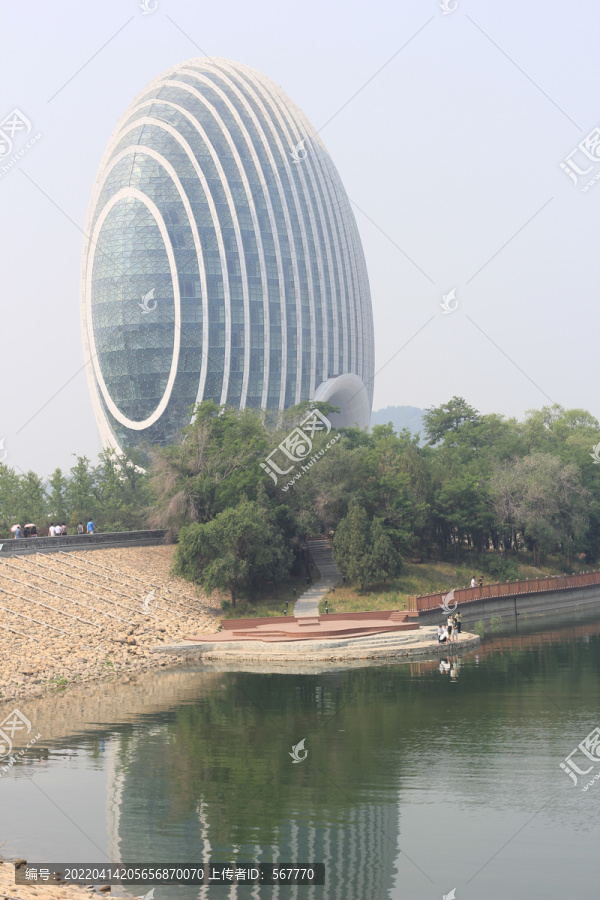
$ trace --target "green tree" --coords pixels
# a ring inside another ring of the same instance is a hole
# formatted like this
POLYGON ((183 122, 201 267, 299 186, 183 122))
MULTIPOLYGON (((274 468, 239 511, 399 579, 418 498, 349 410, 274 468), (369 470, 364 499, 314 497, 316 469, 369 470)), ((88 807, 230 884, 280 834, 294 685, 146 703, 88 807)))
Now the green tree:
POLYGON ((380 519, 374 519, 371 525, 370 541, 371 545, 372 582, 376 583, 387 580, 390 576, 398 574, 401 569, 401 559, 395 550, 392 542, 380 519))
POLYGON ((240 411, 218 406, 211 401, 205 401, 197 408, 193 423, 184 429, 181 440, 171 447, 156 450, 152 452, 151 484, 155 499, 153 521, 155 527, 168 527, 176 534, 183 525, 194 522, 205 523, 229 506, 234 506, 241 494, 255 500, 259 484, 265 477, 258 462, 268 454, 270 447, 266 429, 260 412, 255 410, 240 411))
POLYGON ((21 513, 21 488, 20 479, 14 469, 0 463, 0 527, 7 536, 10 532, 10 528, 19 521, 19 517, 21 513))
POLYGON ((270 515, 254 501, 244 500, 235 507, 231 507, 218 514, 212 521, 205 523, 193 523, 181 529, 174 561, 174 571, 186 578, 201 584, 208 593, 217 588, 230 591, 232 606, 236 606, 236 599, 244 592, 252 593, 263 580, 277 581, 288 575, 293 557, 292 551, 270 515))
POLYGON ((60 468, 56 468, 52 473, 48 482, 48 511, 49 515, 55 522, 66 523, 69 517, 67 510, 67 503, 68 481, 60 468))
POLYGON ((20 508, 20 516, 23 520, 22 525, 29 521, 37 524, 45 523, 47 508, 47 500, 44 483, 43 479, 34 472, 30 470, 20 477, 20 496, 19 500, 20 508))
POLYGON ((339 524, 334 539, 334 556, 339 566, 351 583, 359 585, 362 591, 367 585, 383 581, 400 570, 401 561, 382 525, 378 520, 370 521, 364 509, 358 502, 353 501, 347 515, 339 524))
POLYGON ((467 422, 477 423, 480 417, 477 411, 466 402, 463 398, 454 396, 450 401, 438 407, 431 408, 426 410, 423 419, 425 432, 430 444, 436 444, 444 440, 447 434, 456 431, 467 422))
POLYGON ((565 464, 558 458, 546 453, 532 453, 501 468, 491 480, 491 490, 498 516, 507 516, 509 522, 519 528, 525 538, 533 547, 534 565, 539 565, 543 555, 560 546, 570 560, 573 546, 584 534, 588 524, 590 493, 582 484, 580 470, 572 463, 565 464))
POLYGON ((363 454, 363 469, 360 480, 365 507, 372 519, 380 519, 397 552, 402 556, 408 555, 418 544, 418 536, 425 523, 429 511, 420 476, 418 439, 405 430, 399 435, 395 435, 391 426, 374 426, 370 445, 363 454))
POLYGON ((99 453, 99 464, 93 469, 94 491, 97 501, 97 516, 102 523, 103 530, 110 531, 117 531, 132 525, 127 521, 127 501, 123 474, 119 458, 112 448, 108 448, 99 453))
POLYGON ((94 472, 89 459, 85 456, 76 456, 76 463, 70 470, 67 493, 67 502, 71 515, 71 524, 85 520, 89 516, 95 516, 98 505, 97 498, 94 490, 95 486, 94 472))

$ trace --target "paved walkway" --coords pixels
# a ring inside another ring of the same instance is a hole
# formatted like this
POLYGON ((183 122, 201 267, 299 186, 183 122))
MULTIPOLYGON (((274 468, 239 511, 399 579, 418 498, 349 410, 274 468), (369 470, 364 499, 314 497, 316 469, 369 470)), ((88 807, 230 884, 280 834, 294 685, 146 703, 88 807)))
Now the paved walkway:
POLYGON ((217 643, 247 640, 266 642, 284 642, 362 637, 368 635, 410 630, 419 631, 418 615, 394 610, 355 613, 292 617, 286 616, 243 619, 222 619, 223 630, 215 633, 186 637, 185 640, 203 643, 208 641, 217 643))
POLYGON ((307 542, 312 560, 318 569, 322 579, 317 583, 310 586, 306 592, 299 597, 294 606, 293 611, 293 616, 318 616, 319 603, 332 587, 343 579, 335 563, 329 541, 325 539, 307 542))

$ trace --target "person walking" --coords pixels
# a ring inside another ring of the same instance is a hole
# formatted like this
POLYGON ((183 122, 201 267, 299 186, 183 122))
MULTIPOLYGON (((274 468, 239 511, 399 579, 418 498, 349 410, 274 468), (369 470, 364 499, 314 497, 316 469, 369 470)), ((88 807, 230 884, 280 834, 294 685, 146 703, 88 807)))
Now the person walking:
POLYGON ((55 535, 55 528, 53 523, 51 523, 49 527, 48 534, 49 537, 54 537, 55 535))
POLYGON ((80 521, 77 526, 77 533, 78 535, 82 535, 84 532, 83 524, 80 521))
POLYGON ((87 534, 89 535, 93 535, 94 533, 94 524, 92 519, 91 516, 87 524, 87 534))
POLYGON ((481 590, 483 583, 483 576, 480 576, 479 578, 478 585, 481 590))
POLYGON ((474 576, 472 576, 470 584, 471 588, 475 588, 476 586, 476 581, 474 576))
POLYGON ((62 527, 61 525, 61 535, 67 536, 67 528, 66 524, 63 523, 62 527))

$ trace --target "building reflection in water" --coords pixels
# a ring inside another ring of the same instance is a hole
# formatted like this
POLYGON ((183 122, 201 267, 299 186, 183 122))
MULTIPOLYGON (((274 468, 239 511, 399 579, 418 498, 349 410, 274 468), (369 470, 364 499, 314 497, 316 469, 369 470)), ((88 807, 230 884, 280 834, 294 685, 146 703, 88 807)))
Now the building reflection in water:
MULTIPOLYGON (((256 898, 320 900, 360 900, 388 897, 394 883, 398 850, 398 810, 395 792, 390 789, 387 801, 360 803, 345 809, 327 808, 320 804, 311 810, 311 804, 291 804, 288 818, 276 821, 265 816, 262 803, 257 803, 256 818, 245 840, 226 845, 214 832, 227 832, 227 822, 235 823, 237 802, 235 789, 221 792, 221 802, 206 798, 206 792, 187 799, 194 804, 183 810, 172 796, 172 779, 163 775, 159 761, 157 770, 148 772, 148 766, 167 757, 157 745, 170 741, 169 725, 117 737, 108 749, 107 821, 109 840, 108 851, 111 860, 126 863, 249 863, 272 862, 284 864, 325 863, 326 886, 252 886, 241 883, 220 887, 218 893, 221 898, 251 897, 256 898), (149 753, 149 744, 154 744, 154 753, 149 753)), ((156 900, 165 896, 186 898, 215 896, 214 886, 156 888, 156 900)))

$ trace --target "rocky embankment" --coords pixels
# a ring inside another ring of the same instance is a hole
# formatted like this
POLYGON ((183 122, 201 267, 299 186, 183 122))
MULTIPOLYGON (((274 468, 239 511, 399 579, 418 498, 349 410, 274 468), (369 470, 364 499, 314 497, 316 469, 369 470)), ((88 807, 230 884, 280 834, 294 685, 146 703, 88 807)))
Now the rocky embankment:
POLYGON ((186 635, 217 631, 219 609, 188 582, 169 575, 174 546, 157 546, 36 555, 0 560, 0 705, 12 700, 40 697, 46 692, 69 684, 121 676, 125 679, 135 673, 179 661, 166 654, 153 652, 157 647, 180 642, 186 635))

